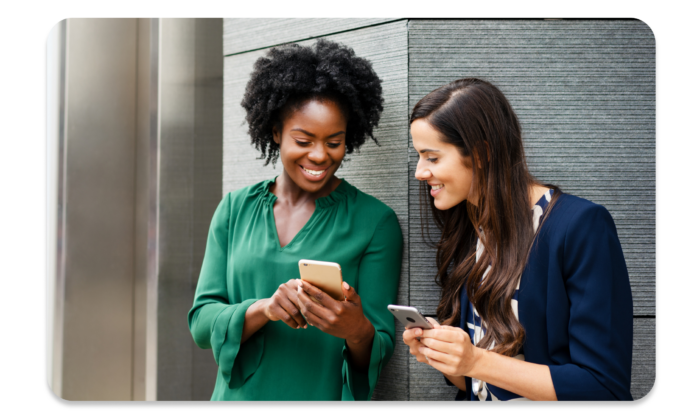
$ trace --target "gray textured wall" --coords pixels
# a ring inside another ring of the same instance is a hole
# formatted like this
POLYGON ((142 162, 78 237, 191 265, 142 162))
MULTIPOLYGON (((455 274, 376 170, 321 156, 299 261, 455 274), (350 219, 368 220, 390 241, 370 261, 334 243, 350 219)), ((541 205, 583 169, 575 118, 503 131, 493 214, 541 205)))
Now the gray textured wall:
MULTIPOLYGON (((409 107, 437 87, 456 79, 466 77, 483 77, 499 86, 511 103, 521 121, 527 158, 531 172, 541 181, 558 185, 565 191, 605 206, 614 218, 629 271, 633 295, 635 322, 634 366, 632 390, 634 398, 641 398, 650 390, 655 378, 655 42, 652 31, 640 20, 410 20, 409 27, 409 107)), ((418 181, 410 180, 410 302, 427 314, 435 314, 440 290, 434 286, 434 251, 421 244, 418 205, 418 181)), ((411 364, 411 389, 419 387, 421 392, 412 392, 411 397, 448 398, 453 392, 432 369, 422 364, 411 364)), ((417 155, 411 153, 411 171, 415 170, 417 155)))
MULTIPOLYGON (((369 59, 384 82, 385 110, 376 134, 381 147, 368 143, 339 170, 339 176, 390 205, 396 211, 404 233, 404 258, 398 303, 416 306, 426 314, 434 314, 439 292, 434 282, 434 253, 421 242, 416 182, 413 177, 416 158, 408 136, 408 116, 414 103, 431 90, 458 77, 478 76, 495 82, 511 101, 523 124, 528 162, 534 175, 544 182, 559 184, 563 190, 606 206, 615 219, 629 269, 634 298, 635 328, 633 375, 633 395, 636 399, 646 394, 654 383, 655 361, 655 42, 649 27, 638 21, 500 20, 413 20, 225 19, 224 24, 224 146, 223 193, 278 175, 282 168, 263 167, 249 140, 240 101, 254 61, 272 46, 295 41, 311 42, 308 38, 326 37, 350 45, 358 54, 369 59)), ((455 391, 444 384, 441 374, 422 364, 411 362, 397 325, 397 347, 391 363, 385 370, 373 398, 379 400, 452 400, 455 391)))

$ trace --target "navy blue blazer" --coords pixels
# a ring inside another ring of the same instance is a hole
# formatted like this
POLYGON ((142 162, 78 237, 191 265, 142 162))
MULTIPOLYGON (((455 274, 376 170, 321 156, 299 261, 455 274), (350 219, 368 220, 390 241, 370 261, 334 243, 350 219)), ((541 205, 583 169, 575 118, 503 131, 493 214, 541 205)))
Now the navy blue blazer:
MULTIPOLYGON (((557 400, 630 400, 633 329, 633 312, 630 282, 622 250, 612 217, 604 207, 581 198, 561 193, 538 233, 522 275, 518 300, 518 316, 526 335, 522 351, 526 361, 549 366, 557 400)), ((467 380, 467 391, 475 398, 467 380)), ((469 310, 462 305, 462 312, 469 310)))

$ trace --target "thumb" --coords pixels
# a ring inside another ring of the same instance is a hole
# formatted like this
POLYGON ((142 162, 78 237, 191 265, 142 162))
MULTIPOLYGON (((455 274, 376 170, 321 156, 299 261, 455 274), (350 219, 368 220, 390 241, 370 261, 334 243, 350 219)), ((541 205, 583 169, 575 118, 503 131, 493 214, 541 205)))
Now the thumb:
POLYGON ((355 303, 360 300, 359 299, 359 295, 356 293, 355 289, 345 282, 343 282, 342 286, 344 295, 345 295, 347 301, 350 301, 355 303))

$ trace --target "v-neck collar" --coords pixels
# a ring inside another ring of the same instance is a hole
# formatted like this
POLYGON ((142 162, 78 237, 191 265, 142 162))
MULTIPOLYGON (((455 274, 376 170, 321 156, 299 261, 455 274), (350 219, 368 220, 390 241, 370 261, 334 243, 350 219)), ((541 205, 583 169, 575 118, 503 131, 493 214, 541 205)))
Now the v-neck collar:
POLYGON ((351 190, 350 185, 342 178, 340 178, 340 183, 331 193, 326 196, 320 197, 315 200, 315 207, 311 216, 304 225, 286 245, 282 246, 280 241, 273 209, 272 209, 278 197, 270 191, 271 184, 275 182, 277 177, 264 181, 262 185, 262 198, 266 204, 270 207, 270 215, 271 228, 274 232, 277 245, 279 252, 290 248, 290 246, 302 240, 315 222, 319 213, 347 199, 348 194, 351 190))

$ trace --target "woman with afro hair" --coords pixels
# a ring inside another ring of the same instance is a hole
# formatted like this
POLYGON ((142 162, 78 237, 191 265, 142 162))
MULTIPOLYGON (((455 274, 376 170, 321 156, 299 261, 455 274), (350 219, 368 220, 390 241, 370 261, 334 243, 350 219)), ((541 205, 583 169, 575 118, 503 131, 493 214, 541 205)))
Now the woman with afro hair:
POLYGON ((368 60, 356 56, 351 48, 321 39, 310 47, 293 44, 274 48, 256 62, 242 102, 252 142, 265 160, 265 165, 282 161, 280 176, 226 194, 214 214, 192 309, 188 315, 189 328, 198 347, 211 348, 219 368, 212 400, 370 400, 381 370, 393 353, 395 342, 393 317, 386 308, 396 297, 401 265, 402 234, 393 209, 334 175, 346 155, 358 150, 368 136, 372 138, 382 110, 382 84, 368 60), (299 259, 334 261, 342 266, 344 300, 336 300, 308 282, 297 279, 299 259))

